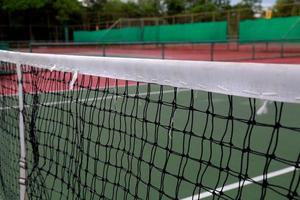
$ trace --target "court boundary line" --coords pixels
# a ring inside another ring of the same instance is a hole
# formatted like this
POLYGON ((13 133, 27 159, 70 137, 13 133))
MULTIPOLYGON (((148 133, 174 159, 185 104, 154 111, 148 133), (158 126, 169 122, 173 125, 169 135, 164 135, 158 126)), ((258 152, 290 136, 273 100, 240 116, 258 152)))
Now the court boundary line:
MULTIPOLYGON (((79 99, 75 102, 83 102, 87 101, 88 102, 96 100, 107 99, 118 98, 118 96, 114 95, 109 96, 105 97, 103 96, 95 98, 85 98, 79 99)), ((59 101, 51 102, 47 102, 43 104, 39 104, 38 106, 43 106, 56 105, 60 105, 70 103, 72 103, 72 100, 67 100, 65 101, 59 101)), ((160 91, 156 91, 147 93, 149 92, 138 93, 138 96, 144 96, 148 94, 153 95, 159 94, 162 92, 160 91)), ((17 109, 20 107, 18 106, 7 106, 5 107, 0 107, 0 111, 2 110, 17 109)), ((178 94, 180 92, 192 91, 189 89, 177 89, 178 94)), ((174 88, 173 90, 167 90, 163 91, 163 94, 166 94, 174 92, 174 88)), ((127 96, 133 97, 137 94, 134 93, 132 93, 127 96)), ((27 108, 31 106, 30 105, 26 105, 23 107, 27 108)))
MULTIPOLYGON (((67 88, 69 89, 64 89, 44 91, 32 92, 33 91, 27 92, 25 93, 28 94, 37 94, 52 93, 56 93, 71 92, 75 91, 76 92, 80 90, 88 90, 86 91, 90 90, 86 88, 81 88, 77 86, 75 89, 70 89, 70 83, 67 83, 68 87, 67 88)), ((136 82, 134 82, 127 85, 125 84, 117 85, 119 86, 113 85, 115 86, 110 86, 107 88, 116 88, 116 87, 120 88, 131 87, 137 86, 136 82)), ((17 90, 15 94, 0 94, 0 97, 17 97, 18 95, 18 93, 17 90)), ((139 85, 142 86, 147 85, 147 83, 139 82, 139 85)), ((101 89, 106 88, 104 84, 104 87, 99 87, 99 89, 101 89)), ((125 80, 118 80, 120 81, 127 81, 125 80)), ((99 77, 101 78, 105 78, 107 77, 99 77)), ((116 80, 118 79, 110 79, 112 80, 116 80)), ((19 88, 15 88, 16 90, 19 88)), ((78 81, 77 79, 76 82, 78 81)), ((92 89, 94 89, 93 87, 92 89)), ((111 78, 108 78, 109 79, 111 78)))
POLYGON ((210 190, 206 192, 205 192, 181 199, 182 200, 188 200, 203 199, 214 195, 215 194, 220 194, 220 192, 224 192, 232 190, 238 188, 246 186, 254 183, 255 182, 260 182, 267 179, 275 177, 292 172, 292 171, 299 170, 299 169, 293 166, 291 167, 284 168, 276 171, 261 175, 255 177, 242 180, 241 181, 220 187, 214 190, 210 190))

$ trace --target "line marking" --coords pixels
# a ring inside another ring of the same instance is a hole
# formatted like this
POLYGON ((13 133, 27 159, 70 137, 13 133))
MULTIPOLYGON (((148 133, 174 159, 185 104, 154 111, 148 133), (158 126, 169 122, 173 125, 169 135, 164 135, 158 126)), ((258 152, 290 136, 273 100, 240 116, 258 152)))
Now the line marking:
MULTIPOLYGON (((66 84, 66 88, 64 89, 54 90, 44 91, 34 92, 30 91, 25 93, 28 94, 34 94, 57 93, 69 92, 86 91, 84 90, 88 91, 88 89, 86 88, 80 88, 70 89, 69 85, 71 84, 66 84)), ((0 97, 16 97, 18 96, 17 89, 19 88, 13 88, 16 92, 13 94, 0 94, 0 97)), ((125 84, 121 84, 116 87, 120 88, 125 88, 126 86, 125 84)), ((128 84, 128 87, 132 87, 137 86, 136 84, 132 83, 133 84, 128 84)), ((107 87, 109 88, 114 88, 117 86, 115 85, 111 86, 107 87)), ((144 86, 147 84, 140 83, 140 86, 144 86)), ((99 87, 99 89, 104 89, 105 87, 104 85, 103 87, 99 87)), ((120 80, 123 81, 125 80, 120 80)))
POLYGON ((214 190, 209 190, 211 191, 201 193, 193 196, 187 197, 181 200, 189 200, 202 199, 212 196, 214 191, 217 195, 218 194, 222 191, 223 192, 235 189, 241 187, 239 186, 244 186, 249 185, 254 183, 252 182, 260 182, 267 179, 282 175, 288 173, 293 172, 291 171, 297 170, 299 170, 295 167, 291 166, 293 167, 289 167, 262 175, 258 176, 248 179, 244 180, 231 184, 224 186, 225 187, 220 187, 214 190))
MULTIPOLYGON (((114 97, 114 94, 113 96, 103 97, 103 96, 95 98, 81 99, 80 99, 75 102, 83 102, 88 101, 88 102, 96 100, 105 99, 110 99, 114 97)), ((54 105, 59 105, 63 104, 72 103, 72 101, 70 100, 65 100, 67 101, 62 101, 50 102, 39 105, 40 106, 47 105, 45 106, 54 105)), ((20 107, 16 106, 13 106, 9 107, 0 107, 0 111, 1 110, 18 109, 20 107)), ((177 92, 180 92, 191 91, 190 89, 178 89, 177 92)), ((171 93, 175 91, 173 90, 167 90, 163 91, 164 94, 171 93)), ((150 95, 153 95, 160 94, 160 91, 156 91, 154 92, 150 92, 150 95)), ((139 93, 138 96, 144 96, 148 94, 149 93, 145 92, 143 93, 139 93)), ((134 97, 136 95, 134 94, 129 94, 130 97, 134 97)), ((31 106, 30 105, 26 105, 23 107, 27 108, 31 106)))

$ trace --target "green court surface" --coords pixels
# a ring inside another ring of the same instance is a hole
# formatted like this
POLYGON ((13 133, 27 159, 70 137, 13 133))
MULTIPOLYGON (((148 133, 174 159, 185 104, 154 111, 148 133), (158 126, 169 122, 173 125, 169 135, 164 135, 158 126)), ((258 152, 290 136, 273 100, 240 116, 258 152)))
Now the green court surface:
MULTIPOLYGON (((263 102, 258 100, 180 89, 175 92, 174 88, 154 85, 141 85, 137 87, 133 86, 107 88, 103 90, 85 90, 58 92, 25 96, 26 105, 25 118, 26 124, 29 185, 28 194, 36 199, 181 199, 204 193, 210 190, 236 183, 246 177, 251 178, 286 169, 299 158, 299 140, 300 106, 296 104, 284 104, 271 102, 267 103, 267 113, 256 115, 263 102), (34 121, 34 125, 28 122, 34 121)), ((232 187, 222 195, 226 199, 259 199, 263 196, 267 199, 285 199, 289 190, 299 193, 299 171, 292 170, 275 176, 262 183, 261 179, 241 187, 232 187)), ((16 146, 5 146, 18 158, 18 143, 15 138, 5 134, 0 136, 16 146)), ((0 111, 0 115, 13 115, 17 116, 16 109, 2 107, 0 111)), ((9 118, 0 118, 8 121, 1 121, 0 131, 3 133, 11 127, 9 118)), ((1 96, 0 100, 7 103, 7 106, 16 105, 16 101, 10 101, 13 97, 1 96)), ((18 193, 17 181, 15 185, 7 185, 12 190, 6 193, 18 193)), ((5 180, 11 183, 14 176, 19 174, 17 162, 14 174, 5 180)), ((1 175, 8 176, 2 167, 1 175)), ((204 199, 214 199, 211 195, 204 199)), ((0 158, 6 160, 2 153, 0 158)))

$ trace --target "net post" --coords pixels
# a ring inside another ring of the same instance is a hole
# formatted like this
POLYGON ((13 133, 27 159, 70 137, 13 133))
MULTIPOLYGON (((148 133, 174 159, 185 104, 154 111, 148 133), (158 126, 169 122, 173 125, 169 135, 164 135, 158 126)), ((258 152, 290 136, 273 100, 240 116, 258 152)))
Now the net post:
POLYGON ((24 118, 23 113, 24 107, 23 98, 23 94, 22 75, 21 67, 20 63, 16 63, 16 67, 18 82, 18 92, 19 112, 19 126, 20 146, 20 159, 19 163, 20 171, 19 183, 20 187, 20 200, 25 200, 26 198, 26 156, 25 137, 25 133, 24 118))

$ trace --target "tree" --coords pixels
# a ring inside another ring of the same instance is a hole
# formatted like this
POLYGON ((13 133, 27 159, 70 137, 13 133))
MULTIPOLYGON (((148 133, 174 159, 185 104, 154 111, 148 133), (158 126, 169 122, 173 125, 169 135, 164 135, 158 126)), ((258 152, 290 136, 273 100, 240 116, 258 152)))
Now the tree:
POLYGON ((218 9, 226 7, 230 5, 230 0, 186 0, 187 2, 187 7, 190 8, 201 5, 204 6, 206 4, 213 4, 218 7, 218 9))
POLYGON ((146 17, 149 16, 156 16, 160 15, 161 9, 160 1, 158 0, 139 0, 138 3, 139 8, 140 6, 142 16, 146 17))
POLYGON ((53 2, 53 7, 56 11, 56 18, 61 24, 65 24, 70 20, 70 16, 80 13, 81 9, 79 2, 76 0, 57 0, 53 2))
POLYGON ((227 16, 225 15, 223 11, 230 7, 229 2, 228 0, 198 0, 196 1, 192 1, 192 3, 189 8, 188 11, 192 13, 201 13, 201 21, 208 21, 221 20, 225 20, 227 16))
POLYGON ((46 1, 44 0, 2 0, 2 8, 9 11, 25 10, 30 9, 37 9, 41 8, 46 5, 46 1))
POLYGON ((185 10, 186 6, 186 3, 188 3, 184 0, 165 0, 164 3, 166 9, 166 13, 169 15, 172 15, 181 13, 185 10))
POLYGON ((261 6, 262 0, 242 0, 240 4, 246 6, 250 8, 255 12, 256 11, 260 11, 262 7, 261 6))
POLYGON ((107 2, 103 7, 103 12, 104 12, 108 15, 110 15, 112 20, 116 20, 122 17, 139 17, 143 14, 141 14, 141 10, 138 5, 134 2, 130 1, 126 3, 119 0, 109 0, 111 1, 107 1, 107 2))
POLYGON ((262 0, 242 0, 241 2, 234 6, 233 5, 233 9, 237 10, 237 14, 238 14, 240 20, 245 19, 251 19, 255 18, 257 13, 261 13, 262 8, 261 5, 262 0))
POLYGON ((108 0, 82 0, 82 4, 87 7, 91 9, 92 10, 97 10, 102 9, 105 4, 106 4, 108 0))
POLYGON ((275 5, 273 9, 274 12, 274 16, 278 17, 282 17, 295 16, 300 15, 300 2, 296 0, 277 0, 275 5))
POLYGON ((205 4, 199 3, 190 8, 190 12, 195 13, 211 12, 213 12, 217 10, 217 6, 214 4, 209 2, 207 3, 203 3, 205 4))
POLYGON ((213 0, 212 3, 218 6, 225 7, 229 6, 230 4, 230 0, 213 0))

